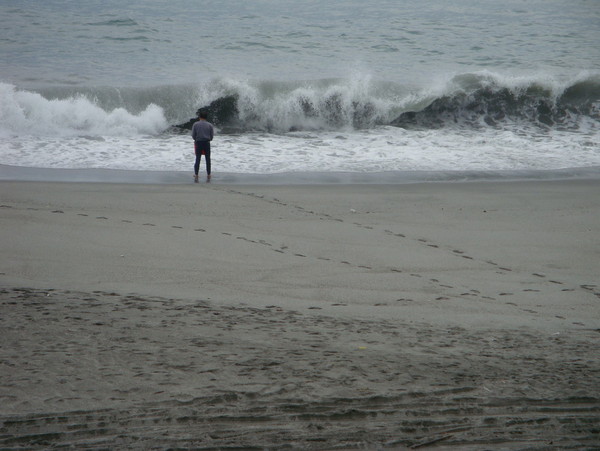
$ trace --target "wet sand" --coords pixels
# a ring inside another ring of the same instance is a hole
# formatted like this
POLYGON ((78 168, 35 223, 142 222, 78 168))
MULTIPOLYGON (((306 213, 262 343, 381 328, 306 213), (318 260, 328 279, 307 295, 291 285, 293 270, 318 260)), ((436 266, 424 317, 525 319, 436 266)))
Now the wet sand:
POLYGON ((600 358, 597 347, 600 330, 600 185, 598 180, 394 185, 254 186, 218 184, 161 185, 1 182, 2 259, 0 265, 0 389, 1 447, 37 449, 61 446, 77 448, 314 449, 592 449, 600 444, 600 358))

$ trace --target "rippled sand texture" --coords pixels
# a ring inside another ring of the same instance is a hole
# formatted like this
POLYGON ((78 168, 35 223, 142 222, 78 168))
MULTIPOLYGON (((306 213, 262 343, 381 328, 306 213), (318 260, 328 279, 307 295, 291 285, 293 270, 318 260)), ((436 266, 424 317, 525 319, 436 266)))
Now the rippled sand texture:
POLYGON ((206 302, 127 296, 102 292, 86 293, 21 289, 2 290, 3 334, 3 370, 2 397, 4 406, 2 414, 2 446, 8 448, 70 445, 77 447, 275 447, 287 445, 303 449, 318 449, 372 444, 407 447, 443 440, 444 444, 458 447, 479 445, 541 448, 550 445, 572 447, 597 445, 599 419, 597 330, 575 330, 555 335, 492 328, 474 331, 461 327, 439 328, 424 323, 336 318, 275 307, 219 307, 206 302))

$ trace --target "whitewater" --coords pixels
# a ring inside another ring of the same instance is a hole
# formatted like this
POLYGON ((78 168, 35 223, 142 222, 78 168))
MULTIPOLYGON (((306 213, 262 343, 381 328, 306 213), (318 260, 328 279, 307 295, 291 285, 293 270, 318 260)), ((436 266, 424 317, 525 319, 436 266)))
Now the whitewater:
POLYGON ((4 168, 91 169, 191 172, 194 145, 184 126, 202 106, 210 109, 217 134, 213 143, 213 171, 218 174, 372 174, 388 181, 391 173, 414 179, 419 174, 443 174, 447 177, 568 176, 600 174, 600 52, 596 44, 600 33, 600 10, 593 1, 507 1, 495 5, 464 0, 448 5, 444 2, 331 2, 306 9, 291 1, 246 3, 229 0, 205 9, 201 28, 189 13, 189 5, 135 1, 126 6, 90 0, 69 8, 54 0, 35 6, 31 1, 0 4, 1 45, 0 92, 0 164, 4 168))

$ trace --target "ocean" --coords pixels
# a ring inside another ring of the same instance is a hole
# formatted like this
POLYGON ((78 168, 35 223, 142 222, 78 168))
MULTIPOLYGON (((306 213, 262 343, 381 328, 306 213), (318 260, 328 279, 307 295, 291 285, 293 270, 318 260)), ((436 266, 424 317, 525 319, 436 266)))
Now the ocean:
POLYGON ((181 127, 202 107, 208 107, 217 132, 212 147, 214 180, 247 176, 267 180, 337 180, 382 181, 520 177, 600 176, 600 2, 596 0, 435 0, 420 2, 412 0, 304 0, 225 0, 214 2, 82 0, 76 3, 63 0, 3 0, 0 7, 0 179, 44 168, 59 171, 82 170, 98 177, 98 170, 128 170, 134 174, 169 173, 178 181, 191 179, 194 147, 188 130, 181 127))

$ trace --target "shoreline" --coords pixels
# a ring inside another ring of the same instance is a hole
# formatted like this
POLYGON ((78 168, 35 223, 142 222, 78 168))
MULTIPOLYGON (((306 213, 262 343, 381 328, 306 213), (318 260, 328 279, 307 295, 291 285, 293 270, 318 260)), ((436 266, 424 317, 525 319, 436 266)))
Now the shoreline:
POLYGON ((157 184, 0 181, 0 209, 4 234, 0 264, 0 420, 3 426, 2 446, 40 449, 52 446, 127 448, 172 447, 335 449, 406 449, 439 442, 440 448, 474 450, 486 446, 507 449, 596 446, 600 417, 598 334, 600 327, 600 287, 596 279, 600 260, 600 180, 331 185, 157 184))
MULTIPOLYGON (((399 171, 354 173, 356 172, 310 172, 259 174, 218 172, 213 175, 213 182, 231 185, 334 185, 338 184, 365 185, 409 184, 418 183, 478 182, 562 180, 593 180, 600 179, 600 167, 593 166, 545 170, 480 170, 458 171, 399 171)), ((155 171, 95 168, 91 169, 41 168, 15 166, 0 164, 0 181, 63 182, 96 183, 157 184, 189 184, 191 171, 155 171)))

